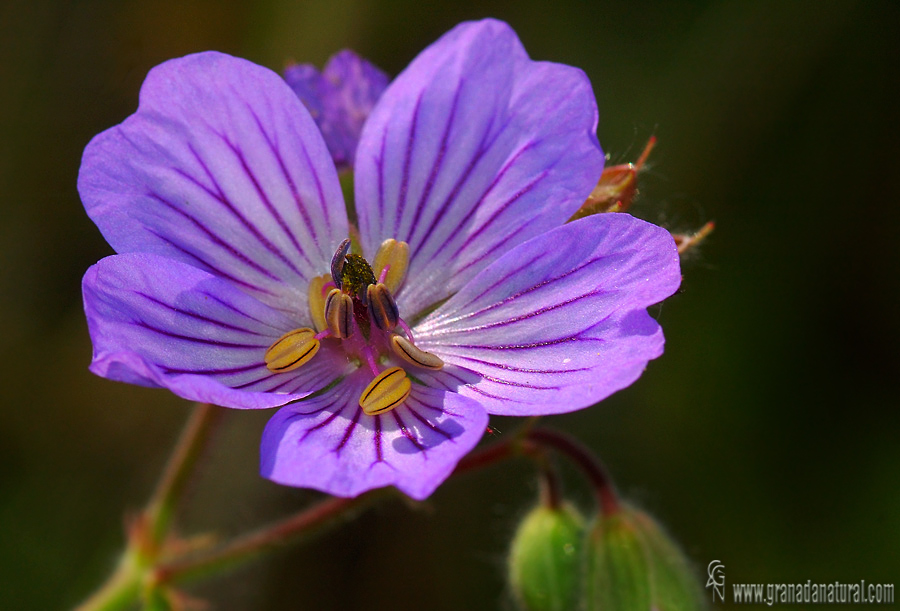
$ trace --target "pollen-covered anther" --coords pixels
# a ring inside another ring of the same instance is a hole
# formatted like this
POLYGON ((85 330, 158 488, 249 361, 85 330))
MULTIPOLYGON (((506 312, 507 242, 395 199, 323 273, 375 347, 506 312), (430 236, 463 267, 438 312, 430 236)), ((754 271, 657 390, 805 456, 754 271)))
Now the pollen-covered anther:
POLYGON ((277 373, 291 371, 303 365, 311 360, 319 350, 320 342, 315 336, 315 331, 309 328, 300 328, 286 333, 269 347, 264 356, 264 360, 269 370, 277 373))
POLYGON ((411 390, 411 382, 404 370, 399 367, 392 367, 382 372, 368 385, 359 398, 359 405, 367 415, 376 415, 385 413, 402 404, 409 395, 411 390))
POLYGON ((409 245, 405 242, 387 238, 380 246, 373 260, 373 270, 376 277, 380 278, 386 267, 387 271, 382 281, 392 293, 397 291, 405 277, 408 268, 409 258, 409 245))
POLYGON ((352 335, 354 330, 353 323, 353 302, 351 297, 337 288, 333 288, 328 294, 325 299, 324 312, 324 318, 327 329, 331 332, 332 337, 339 339, 344 339, 348 338, 352 335))
POLYGON ((394 299, 386 285, 382 283, 370 284, 367 288, 367 307, 371 318, 379 329, 386 332, 391 332, 397 325, 399 321, 399 310, 394 299))
POLYGON ((394 353, 406 362, 416 366, 432 370, 441 370, 445 363, 437 356, 429 352, 421 350, 404 337, 395 333, 391 338, 391 347, 394 353))

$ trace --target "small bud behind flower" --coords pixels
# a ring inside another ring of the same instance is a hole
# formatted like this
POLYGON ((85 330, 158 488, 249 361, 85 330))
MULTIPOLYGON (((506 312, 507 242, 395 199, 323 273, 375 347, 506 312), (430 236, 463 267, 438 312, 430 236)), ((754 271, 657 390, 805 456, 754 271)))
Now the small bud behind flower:
POLYGON ((629 208, 637 193, 637 176, 655 145, 656 137, 650 137, 639 159, 634 163, 621 164, 604 168, 598 183, 580 209, 574 214, 570 220, 574 220, 594 214, 612 212, 624 212, 629 208))
POLYGON ((519 526, 513 540, 508 563, 510 583, 518 605, 523 611, 566 611, 578 608, 577 602, 579 577, 581 573, 580 563, 584 536, 584 520, 577 510, 568 504, 555 508, 540 506, 532 510, 519 526))
POLYGON ((623 504, 621 510, 611 515, 599 516, 587 535, 585 554, 584 608, 587 611, 692 611, 706 608, 700 585, 687 560, 677 546, 648 514, 623 504))

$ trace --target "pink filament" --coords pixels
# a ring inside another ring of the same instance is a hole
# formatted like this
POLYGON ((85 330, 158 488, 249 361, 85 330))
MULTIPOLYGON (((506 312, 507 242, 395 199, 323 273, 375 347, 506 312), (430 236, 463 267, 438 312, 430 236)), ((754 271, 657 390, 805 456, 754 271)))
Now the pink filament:
POLYGON ((374 354, 370 346, 364 345, 362 351, 365 358, 374 376, 377 377, 380 373, 375 362, 374 354))
POLYGON ((411 330, 407 323, 402 319, 398 319, 398 323, 405 332, 411 344, 415 345, 415 341, 411 330))

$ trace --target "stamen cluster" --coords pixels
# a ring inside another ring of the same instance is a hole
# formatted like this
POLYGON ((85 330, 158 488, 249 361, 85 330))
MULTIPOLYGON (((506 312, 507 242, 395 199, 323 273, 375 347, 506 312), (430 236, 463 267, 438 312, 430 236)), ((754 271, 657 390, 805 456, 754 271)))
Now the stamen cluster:
POLYGON ((395 366, 379 371, 378 363, 391 354, 412 366, 433 370, 440 370, 445 363, 435 355, 417 348, 409 325, 402 319, 393 294, 403 283, 408 265, 409 253, 408 243, 389 239, 384 241, 375 256, 374 267, 362 256, 351 252, 351 239, 346 239, 338 246, 331 263, 331 273, 316 277, 309 285, 310 314, 316 329, 299 328, 286 333, 269 347, 264 357, 268 370, 278 373, 292 371, 309 362, 317 353, 324 338, 338 340, 348 356, 368 365, 374 378, 360 395, 359 405, 367 415, 375 415, 385 413, 402 404, 411 392, 411 380, 403 368, 395 366), (399 325, 404 334, 394 332, 399 325))

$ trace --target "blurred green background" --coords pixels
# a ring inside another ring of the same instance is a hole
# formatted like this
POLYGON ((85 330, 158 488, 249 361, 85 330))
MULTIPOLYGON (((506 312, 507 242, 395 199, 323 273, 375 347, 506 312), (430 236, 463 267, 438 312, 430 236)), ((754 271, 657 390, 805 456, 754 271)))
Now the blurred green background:
MULTIPOLYGON (((900 401, 898 393, 900 201, 897 79, 900 66, 900 10, 895 2, 459 2, 433 6, 415 0, 310 2, 290 1, 5 0, 0 6, 0 385, 0 608, 58 610, 73 606, 106 576, 122 543, 123 514, 144 502, 187 414, 188 404, 166 393, 100 380, 86 371, 91 351, 80 302, 80 278, 88 266, 111 251, 82 210, 75 187, 81 152, 91 137, 134 112, 142 78, 151 67, 169 58, 212 48, 280 70, 288 59, 321 64, 335 51, 349 46, 395 75, 425 46, 461 20, 492 16, 510 21, 533 57, 580 66, 591 77, 600 107, 600 140, 614 163, 634 159, 650 134, 659 137, 634 213, 678 231, 715 219, 718 230, 684 266, 683 292, 655 310, 667 333, 667 352, 631 387, 594 408, 547 421, 577 434, 606 460, 622 492, 663 520, 705 576, 707 562, 720 559, 729 582, 900 581, 900 401)), ((520 460, 461 477, 442 486, 421 511, 391 502, 312 542, 190 590, 219 609, 508 609, 503 576, 507 539, 537 494, 532 466, 520 460)), ((320 495, 276 486, 256 476, 258 439, 269 413, 228 413, 192 487, 178 525, 187 533, 211 528, 227 536, 297 510, 320 495)), ((578 476, 565 472, 569 495, 589 506, 578 476)), ((516 423, 501 419, 491 422, 502 434, 516 423)))

